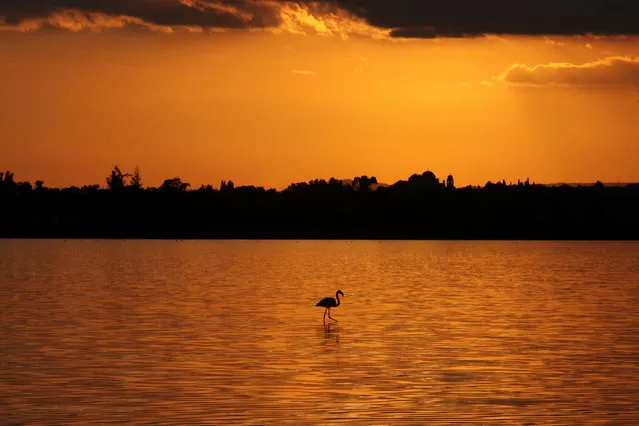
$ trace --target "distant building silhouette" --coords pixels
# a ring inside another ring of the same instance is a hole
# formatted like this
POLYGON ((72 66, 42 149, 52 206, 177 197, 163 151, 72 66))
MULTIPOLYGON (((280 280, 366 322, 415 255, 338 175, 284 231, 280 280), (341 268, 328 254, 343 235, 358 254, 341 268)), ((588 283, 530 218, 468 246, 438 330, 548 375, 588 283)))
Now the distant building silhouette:
POLYGON ((452 189, 456 188, 455 187, 454 183, 454 179, 452 175, 453 174, 449 174, 446 181, 446 187, 452 189))
POLYGON ((418 174, 413 174, 408 180, 409 184, 410 184, 417 188, 428 189, 436 189, 445 186, 445 183, 440 181, 433 172, 427 171, 420 175, 418 174))

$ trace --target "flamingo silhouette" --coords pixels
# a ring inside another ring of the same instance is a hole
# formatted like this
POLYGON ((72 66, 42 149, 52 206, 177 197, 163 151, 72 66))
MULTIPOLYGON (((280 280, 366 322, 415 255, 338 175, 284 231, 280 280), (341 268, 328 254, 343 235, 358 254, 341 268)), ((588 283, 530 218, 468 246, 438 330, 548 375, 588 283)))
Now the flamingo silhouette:
POLYGON ((329 319, 337 322, 338 321, 330 316, 330 309, 333 307, 337 307, 341 304, 339 296, 344 297, 344 293, 340 290, 336 290, 336 298, 328 297, 321 300, 315 305, 317 306, 326 307, 324 314, 323 321, 325 322, 327 312, 329 319))

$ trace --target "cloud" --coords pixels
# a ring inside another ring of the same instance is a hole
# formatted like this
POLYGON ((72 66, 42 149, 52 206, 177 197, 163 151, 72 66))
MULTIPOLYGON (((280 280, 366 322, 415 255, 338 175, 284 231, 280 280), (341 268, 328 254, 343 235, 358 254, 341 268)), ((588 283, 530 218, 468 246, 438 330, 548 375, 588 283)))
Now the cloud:
POLYGON ((355 35, 380 39, 389 37, 390 29, 382 29, 371 26, 363 18, 350 13, 332 2, 322 1, 230 0, 19 0, 0 0, 0 30, 29 31, 45 28, 56 28, 74 31, 88 30, 95 31, 111 28, 120 28, 131 25, 159 31, 170 32, 178 28, 185 28, 191 31, 211 31, 229 29, 265 30, 277 33, 287 33, 303 35, 314 34, 329 36, 338 36, 345 39, 355 35))
POLYGON ((451 38, 463 38, 484 36, 483 34, 475 33, 473 34, 464 32, 454 29, 437 29, 434 27, 405 27, 401 28, 397 28, 390 31, 390 36, 396 38, 422 38, 431 39, 440 37, 451 38))
POLYGON ((163 30, 179 27, 205 29, 261 29, 300 34, 308 33, 346 37, 352 36, 412 38, 456 37, 473 37, 486 34, 537 35, 562 35, 595 34, 606 36, 639 35, 639 26, 636 18, 639 14, 639 1, 629 0, 387 0, 0 0, 0 17, 4 22, 3 27, 15 29, 50 27, 93 30, 131 25, 163 30), (61 15, 66 18, 61 24, 59 19, 61 15))
POLYGON ((552 35, 600 34, 604 35, 639 34, 639 26, 636 18, 639 14, 639 2, 634 0, 539 0, 363 0, 326 0, 338 4, 355 15, 363 17, 374 27, 392 29, 392 35, 398 37, 446 37, 475 36, 479 34, 552 35))
POLYGON ((94 29, 104 21, 93 19, 97 17, 108 17, 125 24, 139 24, 150 27, 189 27, 212 28, 235 28, 264 27, 277 25, 279 21, 272 2, 247 0, 19 0, 0 0, 0 13, 6 25, 18 27, 25 22, 41 21, 55 26, 56 16, 72 14, 78 25, 87 24, 84 29, 94 29))
MULTIPOLYGON (((125 16, 113 16, 100 13, 86 13, 72 10, 55 12, 45 18, 32 18, 26 19, 15 25, 2 25, 0 21, 0 30, 9 30, 25 32, 35 31, 46 27, 64 29, 75 32, 86 30, 91 31, 100 31, 104 29, 109 29, 122 28, 126 26, 133 25, 143 27, 150 30, 171 33, 175 27, 156 25, 145 22, 138 18, 125 16)), ((199 27, 183 27, 192 31, 198 31, 199 27)))
POLYGON ((351 14, 336 6, 320 2, 280 2, 278 8, 279 24, 274 31, 305 35, 310 33, 328 36, 338 36, 344 39, 354 36, 372 37, 378 39, 387 38, 391 30, 378 29, 366 23, 364 19, 351 14))
POLYGON ((516 64, 510 67, 494 80, 512 85, 545 86, 549 85, 570 86, 639 86, 639 57, 625 56, 616 56, 582 64, 562 63, 553 63, 531 66, 516 64))
POLYGON ((566 43, 556 40, 546 37, 544 37, 545 44, 550 46, 557 47, 564 47, 566 43))
POLYGON ((293 71, 292 69, 292 74, 306 76, 313 76, 318 75, 318 73, 313 71, 308 70, 304 70, 294 69, 293 71))

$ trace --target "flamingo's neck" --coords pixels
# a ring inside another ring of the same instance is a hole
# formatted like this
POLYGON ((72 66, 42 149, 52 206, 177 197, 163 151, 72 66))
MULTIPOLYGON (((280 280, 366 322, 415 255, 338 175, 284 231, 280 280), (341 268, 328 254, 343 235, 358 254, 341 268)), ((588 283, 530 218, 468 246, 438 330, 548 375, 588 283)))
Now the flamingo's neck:
POLYGON ((337 301, 336 307, 340 305, 341 301, 340 303, 339 293, 337 291, 336 295, 337 301))

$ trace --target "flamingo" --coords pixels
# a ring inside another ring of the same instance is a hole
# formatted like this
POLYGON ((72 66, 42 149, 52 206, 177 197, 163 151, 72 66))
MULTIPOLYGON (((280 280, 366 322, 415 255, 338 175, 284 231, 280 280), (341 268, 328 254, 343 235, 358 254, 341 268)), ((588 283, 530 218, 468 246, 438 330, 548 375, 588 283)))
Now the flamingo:
POLYGON ((327 312, 328 313, 328 318, 336 322, 338 321, 330 316, 330 309, 333 307, 338 307, 340 304, 340 295, 344 298, 344 293, 340 290, 336 290, 336 299, 331 297, 324 298, 315 305, 317 306, 326 307, 323 320, 325 321, 327 312))

